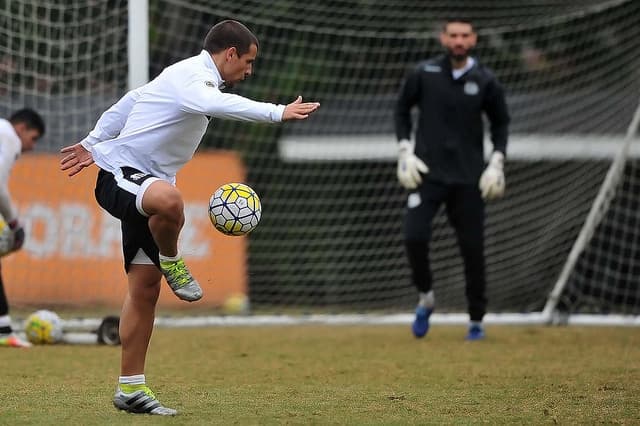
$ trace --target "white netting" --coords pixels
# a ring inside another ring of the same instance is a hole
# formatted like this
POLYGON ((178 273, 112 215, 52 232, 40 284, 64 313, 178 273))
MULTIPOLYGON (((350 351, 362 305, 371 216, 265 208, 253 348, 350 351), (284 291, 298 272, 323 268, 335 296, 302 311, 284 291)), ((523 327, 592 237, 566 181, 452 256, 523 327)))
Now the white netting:
POLYGON ((76 0, 69 1, 63 0, 33 1, 25 0, 1 0, 0 5, 0 117, 7 117, 12 111, 24 107, 34 108, 44 116, 47 126, 47 133, 37 149, 45 151, 56 151, 61 146, 75 142, 86 135, 101 112, 118 99, 126 88, 127 78, 127 0, 96 1, 76 0))
MULTIPOLYGON (((395 179, 392 109, 401 80, 412 64, 441 51, 436 36, 442 18, 461 14, 475 21, 480 35, 477 56, 494 70, 505 86, 512 115, 512 141, 506 166, 507 198, 489 206, 486 235, 490 310, 497 312, 541 311, 586 217, 638 103, 640 88, 640 1, 529 1, 526 6, 514 1, 465 1, 456 9, 447 1, 334 1, 302 3, 296 0, 216 2, 201 0, 149 0, 150 77, 156 76, 166 65, 199 52, 207 30, 220 19, 234 18, 245 22, 262 42, 252 78, 236 87, 237 94, 285 104, 299 94, 322 103, 320 111, 305 122, 271 126, 215 121, 204 139, 203 149, 235 149, 241 153, 249 174, 248 182, 263 200, 264 214, 257 230, 250 237, 250 293, 252 308, 368 309, 407 310, 416 302, 402 243, 401 221, 405 195, 395 179), (321 149, 310 149, 320 140, 321 149)), ((0 1, 0 66, 1 114, 35 99, 53 127, 46 142, 51 150, 88 131, 101 111, 126 89, 126 1, 0 1), (45 77, 59 83, 44 91, 35 86, 36 80, 45 77)), ((453 235, 442 214, 436 220, 431 254, 439 311, 465 312, 463 269, 453 235)), ((626 286, 607 287, 613 275, 603 262, 597 273, 580 273, 581 285, 622 296, 637 292, 637 280, 626 286)), ((628 241, 637 240, 637 197, 622 203, 627 219, 612 211, 609 222, 628 241)), ((617 259, 635 251, 596 242, 601 259, 617 259)), ((632 148, 628 196, 638 197, 633 187, 637 151, 632 148)), ((607 310, 638 313, 637 297, 629 309, 628 303, 607 305, 607 310)), ((596 233, 610 234, 605 224, 596 233)))
MULTIPOLYGON (((487 249, 490 310, 516 312, 539 311, 555 282, 599 188, 635 108, 640 87, 637 75, 640 27, 640 4, 631 1, 587 2, 538 1, 534 5, 513 7, 513 2, 477 1, 455 10, 448 2, 371 1, 363 2, 335 1, 318 3, 242 1, 231 6, 213 5, 209 2, 161 1, 151 3, 151 23, 157 42, 152 42, 152 76, 168 63, 198 52, 208 26, 224 18, 234 17, 246 23, 262 40, 254 77, 237 88, 240 94, 284 103, 300 93, 323 104, 320 111, 308 122, 289 124, 276 128, 216 122, 207 136, 207 146, 239 148, 249 166, 250 180, 264 199, 265 213, 261 227, 251 238, 251 306, 358 308, 407 308, 415 301, 402 246, 401 221, 404 195, 394 178, 392 108, 402 76, 413 63, 441 51, 435 35, 441 18, 461 13, 475 21, 481 37, 477 56, 494 69, 506 87, 513 118, 511 152, 515 153, 507 164, 508 197, 488 207, 487 249), (288 157, 286 149, 294 150, 298 154, 288 157)), ((432 258, 439 311, 465 311, 463 271, 453 234, 442 215, 436 220, 432 258)))

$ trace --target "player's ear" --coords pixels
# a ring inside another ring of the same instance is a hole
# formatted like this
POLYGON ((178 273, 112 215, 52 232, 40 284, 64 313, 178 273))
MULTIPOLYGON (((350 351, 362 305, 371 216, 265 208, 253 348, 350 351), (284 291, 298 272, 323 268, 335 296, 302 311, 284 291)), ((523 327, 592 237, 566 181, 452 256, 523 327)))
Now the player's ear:
POLYGON ((442 46, 446 46, 446 41, 447 37, 446 30, 443 29, 440 33, 439 35, 439 39, 442 46))
POLYGON ((235 54, 235 56, 238 56, 236 47, 231 47, 227 49, 226 58, 227 60, 231 60, 235 54))
POLYGON ((475 47, 477 43, 477 34, 474 30, 473 32, 472 30, 470 39, 471 43, 471 47, 475 47))

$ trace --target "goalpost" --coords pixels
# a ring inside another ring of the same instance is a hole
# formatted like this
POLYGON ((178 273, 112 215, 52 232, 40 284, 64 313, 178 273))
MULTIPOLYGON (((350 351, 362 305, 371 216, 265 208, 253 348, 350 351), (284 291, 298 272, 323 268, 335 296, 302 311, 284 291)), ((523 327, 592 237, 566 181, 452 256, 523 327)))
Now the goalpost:
MULTIPOLYGON (((506 165, 507 197, 488 205, 486 235, 489 311, 486 322, 638 324, 640 313, 640 183, 638 123, 640 51, 640 2, 629 0, 545 1, 517 7, 506 2, 464 2, 462 10, 443 2, 381 0, 302 3, 293 0, 217 2, 202 0, 115 0, 107 2, 0 0, 0 116, 22 105, 34 105, 47 119, 48 133, 37 149, 50 154, 88 133, 100 114, 130 88, 156 76, 165 66, 199 52, 208 28, 222 19, 235 18, 249 26, 261 40, 254 75, 233 91, 257 99, 287 104, 299 94, 322 103, 321 110, 306 122, 267 126, 213 120, 201 149, 234 150, 244 160, 248 182, 262 197, 264 212, 260 226, 247 238, 248 293, 254 315, 240 318, 202 315, 192 318, 158 318, 163 325, 311 322, 409 323, 416 298, 404 252, 401 227, 405 193, 396 181, 392 111, 399 85, 407 70, 418 61, 440 52, 437 34, 442 18, 460 13, 473 20, 479 32, 478 58, 492 68, 505 86, 513 121, 506 165)), ((466 323, 463 268, 453 233, 441 213, 434 223, 432 258, 437 307, 433 322, 466 323)), ((48 276, 51 263, 39 263, 45 251, 26 244, 34 257, 29 274, 48 276)), ((81 277, 64 284, 91 289, 92 284, 81 277)), ((69 326, 95 326, 95 319, 71 321, 69 326)), ((224 271, 211 271, 211 281, 224 281, 224 271)), ((33 171, 34 184, 48 175, 33 171)), ((225 257, 213 247, 213 257, 225 257)))
POLYGON ((640 325, 640 315, 631 307, 621 310, 628 315, 609 314, 609 306, 616 303, 629 304, 637 302, 640 265, 638 258, 640 254, 639 239, 632 232, 640 226, 640 212, 638 203, 640 186, 637 175, 636 164, 628 161, 632 144, 638 145, 636 137, 640 123, 640 102, 639 102, 623 143, 610 167, 600 190, 592 205, 581 231, 575 241, 558 279, 544 307, 543 316, 550 321, 560 322, 593 323, 640 325), (631 288, 628 297, 619 294, 611 295, 606 286, 608 281, 603 272, 598 273, 603 281, 593 286, 585 275, 595 273, 592 263, 595 262, 604 267, 611 268, 613 273, 618 275, 618 282, 623 282, 631 288), (590 299, 597 304, 600 315, 566 315, 579 309, 580 298, 590 299), (609 225, 609 230, 617 230, 614 235, 610 235, 604 227, 609 225), (558 304, 563 304, 563 311, 558 310, 558 304))

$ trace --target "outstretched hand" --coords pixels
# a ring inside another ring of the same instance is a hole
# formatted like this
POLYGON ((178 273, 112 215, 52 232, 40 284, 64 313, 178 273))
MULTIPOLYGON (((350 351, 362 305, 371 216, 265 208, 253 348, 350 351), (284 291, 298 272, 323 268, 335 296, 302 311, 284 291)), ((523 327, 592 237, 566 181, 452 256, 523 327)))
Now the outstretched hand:
POLYGON ((312 113, 318 109, 321 103, 315 102, 302 102, 302 97, 298 96, 296 100, 286 106, 282 117, 282 121, 288 120, 292 120, 296 119, 298 120, 305 119, 312 113))
POLYGON ((91 153, 83 147, 79 142, 75 144, 62 148, 60 152, 65 155, 60 162, 60 167, 62 171, 67 171, 69 177, 74 176, 85 168, 94 163, 91 153))

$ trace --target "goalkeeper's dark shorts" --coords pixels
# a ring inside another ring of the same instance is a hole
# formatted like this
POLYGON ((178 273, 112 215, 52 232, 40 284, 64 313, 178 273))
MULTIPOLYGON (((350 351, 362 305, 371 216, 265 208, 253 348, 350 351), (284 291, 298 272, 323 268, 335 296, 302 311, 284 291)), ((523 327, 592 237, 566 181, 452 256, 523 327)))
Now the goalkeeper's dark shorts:
POLYGON ((159 250, 148 227, 148 216, 142 208, 142 197, 149 185, 160 179, 130 167, 122 167, 121 173, 113 174, 101 169, 98 174, 95 191, 95 196, 99 205, 113 216, 121 221, 123 254, 125 271, 128 271, 131 264, 155 264, 159 269, 159 250))

